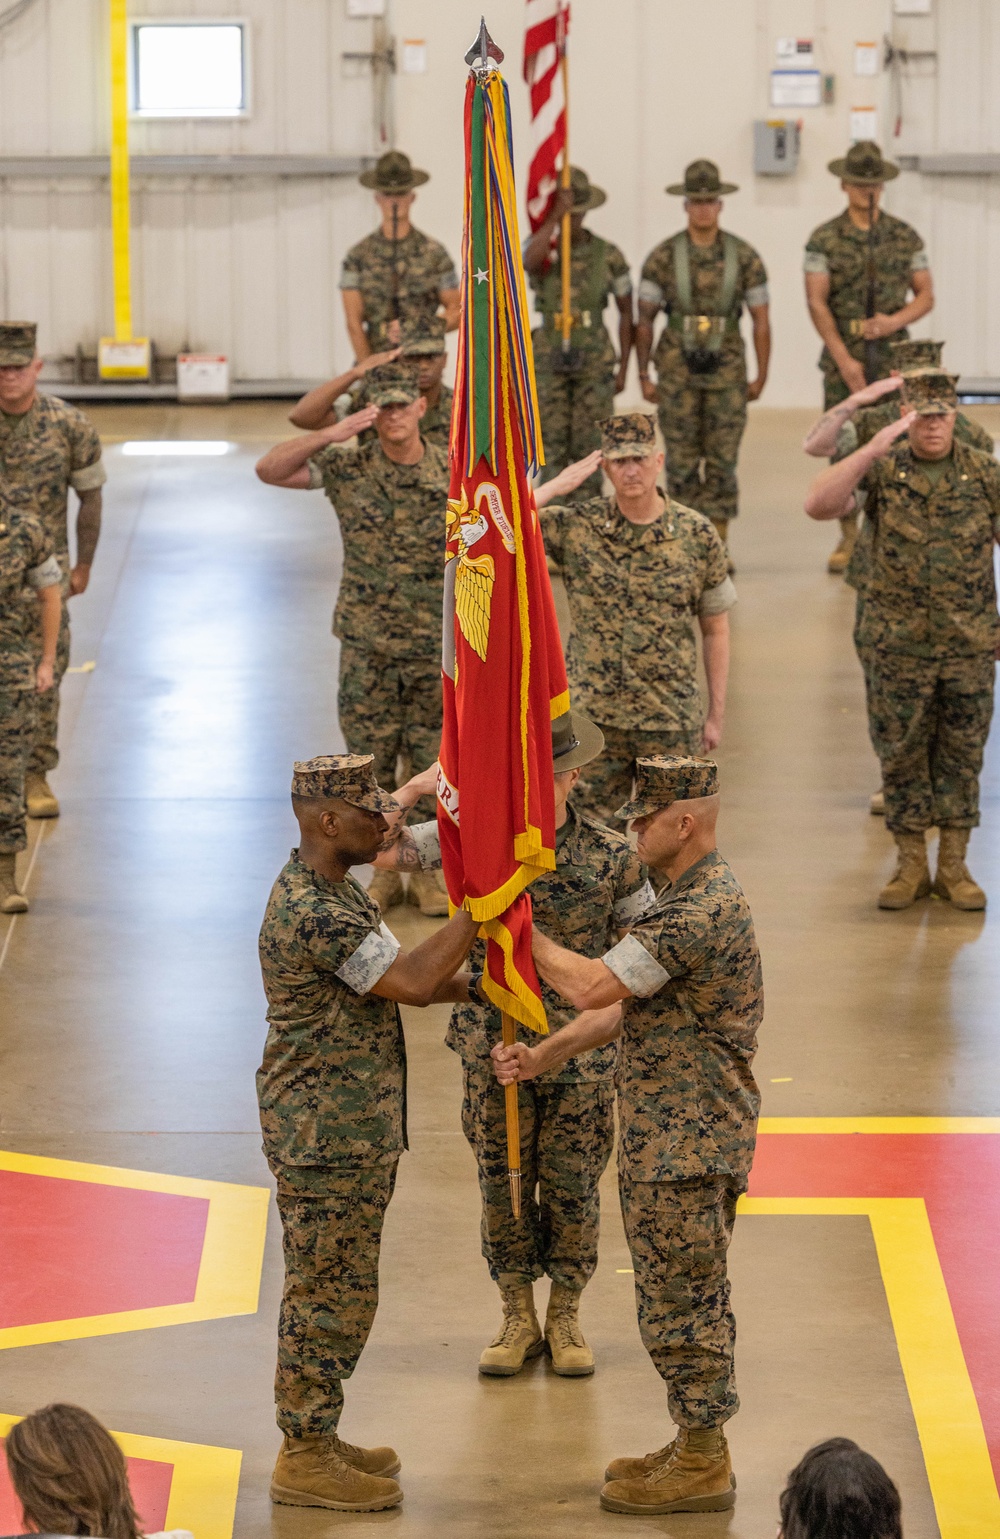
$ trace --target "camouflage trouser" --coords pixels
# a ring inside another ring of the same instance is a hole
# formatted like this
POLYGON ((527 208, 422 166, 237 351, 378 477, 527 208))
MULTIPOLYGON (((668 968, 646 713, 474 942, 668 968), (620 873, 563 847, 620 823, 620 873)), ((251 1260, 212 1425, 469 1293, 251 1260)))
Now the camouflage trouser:
POLYGON ((682 376, 662 374, 658 382, 658 418, 665 445, 667 483, 670 496, 714 520, 727 521, 738 515, 737 459, 747 417, 746 383, 741 381, 708 389, 693 385, 687 372, 682 376))
MULTIPOLYGON (((436 761, 440 747, 442 720, 441 656, 395 660, 345 641, 341 643, 338 705, 341 730, 349 753, 374 754, 376 779, 389 789, 436 761), (401 759, 400 778, 397 782, 397 762, 401 759)), ((416 821, 434 818, 436 809, 433 797, 423 797, 415 806, 416 821)))
POLYGON ((623 1176, 620 1189, 625 1230, 634 1267, 637 1310, 641 1338, 667 1388, 669 1411, 677 1427, 695 1428, 718 1426, 734 1415, 739 1408, 734 1369, 735 1322, 730 1306, 730 1287, 727 1275, 727 1251, 732 1237, 738 1191, 722 1177, 668 1183, 632 1182, 623 1176))
MULTIPOLYGON (((37 698, 35 718, 35 736, 27 772, 44 776, 56 767, 59 761, 57 740, 61 682, 70 662, 70 632, 67 585, 64 581, 61 617, 55 662, 53 687, 37 698)), ((38 651, 41 656, 41 634, 39 626, 38 639, 38 651)))
POLYGON ((25 777, 34 737, 38 695, 31 689, 12 690, 0 686, 0 853, 14 853, 26 848, 25 777))
MULTIPOLYGON (((819 365, 823 378, 824 402, 824 411, 828 411, 834 406, 845 400, 852 392, 851 388, 844 380, 835 362, 824 353, 819 365)), ((889 376, 891 362, 887 342, 883 341, 879 344, 875 374, 876 379, 889 376)), ((905 337, 909 334, 905 331, 887 340, 895 341, 905 337)), ((860 355, 856 360, 863 365, 863 348, 860 355)), ((852 356, 856 355, 852 349, 852 356)))
POLYGON ((869 730, 873 746, 881 762, 887 827, 893 833, 922 832, 933 827, 971 828, 979 824, 979 775, 993 710, 995 662, 992 654, 929 660, 875 648, 867 676, 869 730))
MULTIPOLYGON (((536 359, 535 371, 546 464, 542 471, 542 481, 548 481, 563 469, 601 446, 601 438, 597 423, 614 412, 614 393, 613 365, 600 364, 592 371, 588 369, 576 375, 556 375, 545 365, 544 356, 536 359)), ((601 495, 602 479, 599 470, 563 501, 582 501, 601 495)))
POLYGON ((562 1083, 529 1081, 519 1087, 522 1181, 522 1217, 512 1218, 508 1178, 504 1090, 487 1064, 464 1067, 463 1132, 476 1155, 482 1199, 482 1251, 492 1276, 525 1285, 544 1275, 567 1287, 581 1291, 596 1270, 600 1211, 598 1184, 610 1158, 614 1137, 614 1088, 611 1082, 562 1083))
POLYGON ((283 1228, 285 1279, 279 1318, 275 1396, 278 1426, 292 1438, 335 1433, 344 1404, 342 1382, 354 1371, 370 1332, 377 1308, 379 1251, 383 1221, 395 1185, 396 1161, 378 1165, 334 1167, 275 1166, 278 1208, 283 1228))
POLYGON ((697 756, 703 751, 701 730, 691 732, 630 730, 601 725, 606 745, 601 756, 586 767, 582 778, 574 791, 574 803, 584 811, 614 827, 613 814, 631 797, 637 758, 669 754, 697 756))

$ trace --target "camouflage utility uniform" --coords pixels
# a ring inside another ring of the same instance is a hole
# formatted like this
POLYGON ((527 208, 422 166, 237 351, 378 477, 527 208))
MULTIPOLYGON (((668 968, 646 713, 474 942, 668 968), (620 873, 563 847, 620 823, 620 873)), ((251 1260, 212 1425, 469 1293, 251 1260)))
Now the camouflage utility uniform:
POLYGON ((696 619, 724 612, 737 602, 722 543, 706 517, 671 500, 658 522, 635 526, 622 515, 613 496, 572 506, 550 505, 540 512, 548 557, 564 579, 573 624, 567 659, 573 703, 601 727, 605 740, 605 753, 587 768, 578 792, 582 804, 596 817, 608 818, 630 795, 636 758, 662 754, 700 754, 702 746, 703 710, 697 675, 696 619))
MULTIPOLYGON (((854 224, 846 210, 817 228, 810 236, 805 249, 804 272, 829 274, 830 285, 827 303, 846 348, 859 363, 864 363, 865 341, 859 329, 866 315, 868 255, 868 232, 854 224)), ((913 273, 929 267, 928 257, 920 235, 908 223, 880 210, 875 225, 875 312, 893 315, 905 306, 913 273)), ((828 410, 852 393, 825 345, 819 361, 824 383, 824 409, 828 410)), ((877 378, 887 377, 892 366, 890 344, 908 337, 906 328, 876 342, 877 378)))
MULTIPOLYGON (((553 258, 540 273, 529 275, 535 306, 542 317, 542 325, 533 332, 533 351, 545 457, 543 482, 600 446, 599 421, 614 412, 616 354, 603 317, 610 298, 621 299, 633 292, 628 262, 616 246, 585 229, 577 233, 571 247, 571 289, 573 313, 570 348, 574 366, 571 372, 561 370, 562 340, 559 319, 562 307, 561 257, 553 258)), ((600 492, 600 474, 594 474, 572 495, 581 501, 600 492)))
POLYGON ((397 758, 404 760, 404 778, 436 760, 441 735, 441 643, 445 522, 449 475, 446 451, 425 443, 422 459, 411 466, 389 460, 377 440, 359 447, 328 446, 310 460, 311 486, 322 487, 335 508, 343 538, 344 566, 332 628, 340 643, 339 721, 349 752, 374 752, 376 777, 382 785, 396 784, 397 758))
MULTIPOLYGON (((75 407, 53 397, 40 395, 26 414, 18 415, 0 413, 0 495, 9 506, 29 511, 41 520, 62 571, 63 608, 52 689, 37 698, 35 740, 27 772, 44 775, 58 764, 57 735, 60 684, 70 660, 70 629, 67 602, 70 567, 67 522, 67 501, 70 487, 79 494, 100 488, 106 480, 98 434, 86 417, 75 407)), ((40 656, 40 631, 35 645, 40 656)))
MULTIPOLYGON (((501 1037, 500 1013, 472 1003, 454 1008, 445 1042, 462 1057, 464 1075, 463 1129, 477 1159, 482 1200, 482 1247, 493 1280, 507 1284, 529 1284, 543 1274, 578 1293, 596 1269, 600 1210, 598 1184, 610 1156, 614 1138, 613 1083, 616 1050, 613 1045, 587 1052, 519 1087, 523 1196, 522 1219, 512 1219, 508 1186, 504 1090, 495 1077, 489 1051, 501 1037)), ((530 887, 535 922, 552 938, 582 955, 599 958, 653 901, 654 895, 642 867, 627 840, 569 805, 567 821, 556 833, 556 871, 537 877, 530 887)), ((544 983, 541 991, 550 1030, 558 1030, 578 1014, 544 983)), ((484 958, 483 943, 476 942, 471 965, 481 971, 484 958)))
POLYGON ((873 465, 861 484, 870 528, 868 565, 857 630, 858 653, 867 653, 866 679, 870 736, 882 765, 887 827, 894 833, 920 833, 931 827, 971 828, 979 823, 979 774, 992 714, 996 647, 1000 637, 993 564, 993 541, 1000 528, 1000 467, 996 460, 958 441, 948 462, 930 472, 904 439, 873 465))
POLYGON ((407 235, 394 242, 377 229, 349 250, 342 266, 340 289, 361 291, 364 304, 364 319, 372 352, 379 352, 391 347, 387 329, 393 317, 393 294, 398 296, 400 322, 405 329, 416 329, 434 322, 441 304, 441 292, 459 288, 459 279, 454 263, 441 243, 411 227, 407 235))
POLYGON ((747 416, 747 375, 744 342, 738 326, 743 305, 756 308, 768 304, 767 276, 762 260, 752 245, 723 231, 710 247, 697 246, 684 230, 660 243, 647 258, 641 273, 639 303, 663 308, 668 318, 652 356, 657 370, 658 417, 666 449, 667 485, 672 496, 714 520, 729 521, 738 513, 737 458, 747 416), (707 373, 692 372, 684 346, 684 315, 722 317, 725 323, 715 371, 707 373), (677 274, 678 243, 685 247, 690 277, 688 302, 677 274), (732 278, 726 293, 727 248, 732 278))
POLYGON ((35 736, 36 703, 46 697, 36 694, 36 669, 42 655, 38 632, 36 592, 61 582, 62 572, 49 532, 37 518, 0 505, 0 854, 16 853, 26 847, 25 780, 35 736))
POLYGON ((284 1239, 285 1282, 280 1314, 275 1390, 279 1427, 292 1438, 334 1434, 343 1405, 342 1381, 353 1372, 371 1329, 378 1301, 378 1263, 381 1232, 405 1138, 405 1048, 398 1005, 369 992, 396 958, 400 946, 361 886, 350 876, 334 884, 300 861, 295 850, 272 888, 260 935, 259 950, 270 1026, 257 1083, 265 1155, 275 1178, 284 1239))
POLYGON ((716 1427, 738 1410, 733 1361, 735 1334, 726 1264, 738 1197, 745 1191, 754 1151, 760 1097, 751 1069, 763 1009, 762 975, 753 924, 746 899, 728 863, 715 851, 705 856, 675 881, 604 961, 631 992, 624 1004, 617 1076, 620 1133, 619 1168, 622 1211, 634 1268, 640 1334, 656 1368, 667 1385, 670 1414, 680 1428, 716 1427))

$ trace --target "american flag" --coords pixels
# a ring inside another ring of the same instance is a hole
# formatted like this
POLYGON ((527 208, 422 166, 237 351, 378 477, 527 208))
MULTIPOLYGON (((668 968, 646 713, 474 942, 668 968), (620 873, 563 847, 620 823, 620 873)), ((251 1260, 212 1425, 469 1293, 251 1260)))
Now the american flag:
POLYGON ((530 88, 532 127, 532 157, 529 168, 527 205, 532 231, 544 222, 557 188, 566 138, 566 101, 560 63, 565 51, 570 15, 569 0, 527 0, 527 18, 524 59, 524 77, 530 88))

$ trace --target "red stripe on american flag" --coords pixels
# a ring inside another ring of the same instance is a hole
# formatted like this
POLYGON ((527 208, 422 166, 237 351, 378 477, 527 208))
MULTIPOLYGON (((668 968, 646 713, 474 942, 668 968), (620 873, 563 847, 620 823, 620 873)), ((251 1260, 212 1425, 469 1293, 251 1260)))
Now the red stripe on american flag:
POLYGON ((524 77, 529 86, 532 127, 532 153, 528 175, 527 204, 532 230, 544 223, 556 190, 557 174, 566 141, 566 115, 560 71, 560 58, 569 26, 570 10, 568 0, 528 0, 524 58, 524 77))

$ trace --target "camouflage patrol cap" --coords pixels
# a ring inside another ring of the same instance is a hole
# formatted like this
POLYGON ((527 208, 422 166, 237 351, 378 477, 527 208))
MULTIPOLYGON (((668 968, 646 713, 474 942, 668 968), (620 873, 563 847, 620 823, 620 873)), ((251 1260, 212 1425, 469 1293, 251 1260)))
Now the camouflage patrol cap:
POLYGON ((828 163, 828 170, 845 182, 861 186, 878 186, 889 180, 895 179, 899 174, 899 166, 884 159, 878 144, 873 141, 864 140, 851 145, 845 157, 836 159, 828 163))
POLYGON ((940 368, 944 343, 925 339, 908 339, 888 343, 888 350, 891 366, 896 371, 905 372, 923 368, 940 368))
POLYGON ((718 791, 718 767, 715 761, 676 756, 658 756, 636 759, 636 788, 634 797, 615 813, 616 818, 626 821, 651 814, 676 802, 715 795, 718 791))
POLYGON ((424 320, 417 327, 404 332, 402 340, 402 357, 436 356, 446 352, 446 335, 444 318, 435 316, 424 320))
POLYGON ((0 322, 0 367, 22 367, 31 363, 35 357, 36 347, 37 324, 32 322, 0 322))
POLYGON ((665 190, 670 195, 683 196, 691 202, 714 201, 720 197, 739 191, 738 185, 721 181, 718 165, 709 159, 698 159, 689 164, 685 170, 683 182, 669 185, 665 190))
POLYGON ((321 756, 294 764, 291 791, 293 797, 336 799, 344 801, 353 806, 372 812, 387 812, 399 809, 398 805, 388 792, 378 786, 374 771, 374 755, 345 755, 321 756))
POLYGON ((410 404, 419 399, 421 393, 418 378, 418 365, 415 360, 401 358, 372 369, 366 374, 366 393, 368 402, 381 408, 393 404, 410 404))
POLYGON ((572 195, 572 212, 579 214, 603 205, 606 201, 606 194, 604 190, 591 183, 587 174, 581 167, 570 167, 570 188, 572 195))
POLYGON ((362 173, 359 177, 360 185, 387 195, 403 195, 430 180, 428 172, 414 168, 407 154, 393 149, 382 155, 374 167, 362 173))
POLYGON ((655 419, 652 413, 636 412, 616 414, 599 422, 602 453, 605 459, 645 458, 656 452, 655 429, 655 419))
POLYGON ((904 403, 909 410, 916 411, 918 415, 936 415, 956 411, 958 406, 957 389, 958 376, 950 374, 939 368, 922 368, 903 372, 901 379, 904 403))

